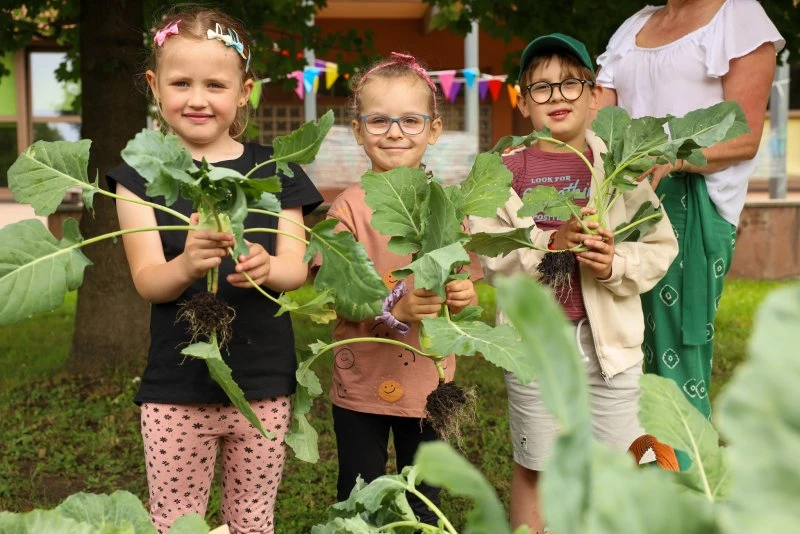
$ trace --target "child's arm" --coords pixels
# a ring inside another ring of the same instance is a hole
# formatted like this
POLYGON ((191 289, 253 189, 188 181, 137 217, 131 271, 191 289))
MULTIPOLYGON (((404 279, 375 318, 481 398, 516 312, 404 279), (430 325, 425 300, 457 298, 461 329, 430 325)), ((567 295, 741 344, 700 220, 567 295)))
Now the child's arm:
MULTIPOLYGON (((251 287, 250 283, 242 273, 246 272, 259 285, 264 285, 275 291, 288 291, 298 288, 305 282, 308 272, 308 266, 303 260, 306 249, 305 243, 279 233, 277 237, 275 256, 270 256, 260 244, 250 244, 250 254, 239 256, 239 264, 235 267, 236 273, 227 276, 227 281, 236 287, 245 288, 251 287)), ((278 222, 278 230, 306 239, 302 227, 280 218, 278 222)), ((301 207, 283 209, 281 214, 299 223, 303 222, 301 207)))
MULTIPOLYGON (((137 290, 144 299, 152 303, 170 302, 176 299, 195 281, 203 277, 211 269, 219 265, 222 259, 227 253, 227 247, 231 247, 234 243, 232 234, 207 230, 188 231, 184 252, 167 263, 158 231, 127 234, 123 236, 123 243, 134 283, 137 290)), ((121 229, 126 229, 158 226, 153 208, 119 200, 116 206, 121 229)), ((139 198, 122 185, 117 184, 117 195, 134 198, 139 198)), ((195 213, 192 217, 192 224, 197 224, 198 218, 195 213)))
MULTIPOLYGON (((677 240, 666 213, 662 217, 639 241, 618 243, 614 247, 610 276, 600 282, 608 289, 619 296, 628 296, 637 295, 652 289, 667 271, 678 252, 677 240)), ((625 193, 623 198, 626 211, 626 221, 631 218, 645 201, 651 201, 656 207, 661 204, 648 183, 640 183, 635 190, 625 193)))

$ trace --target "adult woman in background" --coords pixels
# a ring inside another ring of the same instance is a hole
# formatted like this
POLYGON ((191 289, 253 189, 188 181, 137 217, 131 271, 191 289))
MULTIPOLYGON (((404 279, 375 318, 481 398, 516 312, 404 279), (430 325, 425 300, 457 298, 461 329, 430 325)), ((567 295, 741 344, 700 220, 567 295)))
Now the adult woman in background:
POLYGON ((748 179, 754 169, 778 51, 785 45, 783 40, 757 0, 667 0, 666 5, 645 7, 624 22, 610 40, 607 49, 598 59, 601 70, 596 81, 604 88, 599 105, 620 105, 634 118, 644 116, 682 116, 695 109, 707 107, 725 100, 737 102, 743 109, 751 132, 703 150, 708 164, 699 168, 682 161, 653 167, 647 174, 662 201, 678 236, 680 251, 664 279, 651 291, 642 296, 645 320, 645 370, 676 380, 688 399, 708 417, 710 413, 709 388, 713 350, 714 320, 722 290, 722 281, 730 266, 737 223, 746 198, 748 179))

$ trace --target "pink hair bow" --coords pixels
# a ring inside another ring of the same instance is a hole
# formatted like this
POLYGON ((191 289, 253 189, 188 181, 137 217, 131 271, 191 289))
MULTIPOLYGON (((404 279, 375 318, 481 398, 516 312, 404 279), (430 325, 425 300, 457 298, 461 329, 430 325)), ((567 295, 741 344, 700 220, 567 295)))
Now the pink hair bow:
POLYGON ((167 37, 171 35, 177 35, 179 32, 178 24, 180 23, 182 19, 179 19, 167 25, 162 29, 157 32, 154 37, 154 42, 157 46, 162 47, 167 37))

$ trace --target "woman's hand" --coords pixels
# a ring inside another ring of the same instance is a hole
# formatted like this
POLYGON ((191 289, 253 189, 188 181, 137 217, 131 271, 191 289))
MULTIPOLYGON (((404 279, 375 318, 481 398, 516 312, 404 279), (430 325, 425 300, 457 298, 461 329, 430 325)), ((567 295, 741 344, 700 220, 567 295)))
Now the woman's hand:
POLYGON ((271 258, 262 245, 255 243, 246 242, 249 247, 249 255, 239 255, 239 262, 235 268, 236 272, 227 276, 227 281, 232 285, 239 288, 245 288, 252 287, 251 282, 244 276, 246 272, 257 285, 264 285, 270 273, 271 267, 271 258))
POLYGON ((446 292, 446 303, 451 313, 456 314, 468 306, 476 302, 477 298, 473 282, 469 279, 464 280, 453 280, 448 283, 445 288, 446 292))
MULTIPOLYGON (((208 271, 219 266, 223 258, 228 255, 228 248, 234 246, 234 236, 228 232, 219 232, 207 229, 187 231, 185 246, 181 258, 184 271, 190 279, 196 280, 205 276, 208 271)), ((197 225, 199 221, 199 214, 193 213, 190 219, 190 225, 197 225)))
POLYGON ((587 234, 583 234, 583 244, 590 250, 576 254, 577 260, 591 270, 596 278, 600 280, 608 279, 612 273, 612 263, 614 255, 615 244, 613 232, 606 228, 600 228, 598 222, 587 222, 587 227, 597 231, 597 235, 587 234))
POLYGON ((674 172, 678 172, 686 170, 687 165, 685 160, 676 160, 674 164, 670 164, 670 163, 655 165, 646 171, 636 179, 639 182, 649 177, 650 184, 653 190, 655 191, 663 177, 674 172))

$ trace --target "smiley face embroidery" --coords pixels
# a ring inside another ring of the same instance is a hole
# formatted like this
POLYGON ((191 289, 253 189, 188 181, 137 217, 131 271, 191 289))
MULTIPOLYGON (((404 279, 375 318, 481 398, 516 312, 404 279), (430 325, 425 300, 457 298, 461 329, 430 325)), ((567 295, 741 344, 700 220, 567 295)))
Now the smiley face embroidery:
POLYGON ((378 388, 378 394, 381 399, 387 402, 392 403, 396 402, 402 398, 404 392, 399 382, 392 380, 388 380, 381 383, 378 388))

